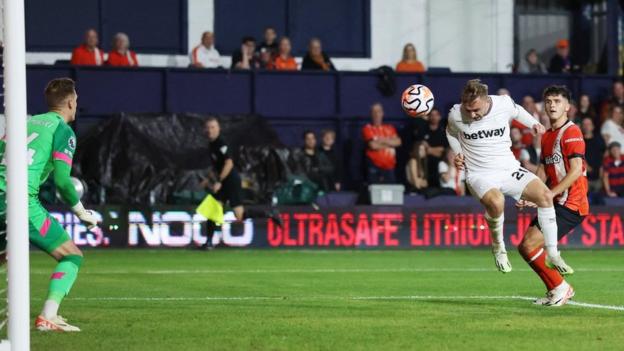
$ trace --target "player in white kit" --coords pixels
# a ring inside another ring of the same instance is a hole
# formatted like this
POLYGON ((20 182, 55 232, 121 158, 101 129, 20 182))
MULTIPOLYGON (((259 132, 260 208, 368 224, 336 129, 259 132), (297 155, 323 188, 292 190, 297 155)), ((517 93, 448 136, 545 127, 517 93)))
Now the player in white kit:
POLYGON ((562 272, 574 272, 560 256, 557 246, 557 227, 555 210, 553 206, 553 194, 538 177, 521 166, 511 151, 510 120, 514 119, 542 135, 546 129, 523 108, 515 103, 508 95, 498 96, 488 95, 488 87, 476 79, 468 81, 462 92, 461 103, 453 106, 448 116, 447 135, 450 146, 456 154, 456 164, 460 169, 465 167, 467 185, 471 192, 484 206, 486 210, 485 217, 488 223, 492 238, 492 250, 498 270, 504 273, 510 272, 512 268, 507 256, 503 235, 505 195, 512 197, 516 200, 522 199, 535 203, 538 207, 538 220, 545 238, 545 245, 547 252, 547 262, 562 272))

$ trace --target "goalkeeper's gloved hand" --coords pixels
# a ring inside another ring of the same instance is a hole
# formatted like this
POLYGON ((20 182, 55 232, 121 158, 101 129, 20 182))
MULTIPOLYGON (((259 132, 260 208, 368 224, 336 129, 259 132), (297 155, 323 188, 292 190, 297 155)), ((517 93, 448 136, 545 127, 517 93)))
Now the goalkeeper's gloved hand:
POLYGON ((93 213, 91 210, 86 210, 80 201, 79 203, 72 207, 72 210, 81 221, 85 224, 86 224, 88 229, 90 230, 97 226, 98 222, 93 213))

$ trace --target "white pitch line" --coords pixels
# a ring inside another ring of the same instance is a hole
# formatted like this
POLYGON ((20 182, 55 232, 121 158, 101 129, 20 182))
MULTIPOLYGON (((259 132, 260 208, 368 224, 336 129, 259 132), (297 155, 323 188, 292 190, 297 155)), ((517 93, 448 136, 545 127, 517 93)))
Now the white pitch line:
MULTIPOLYGON (((253 296, 227 297, 223 296, 203 297, 73 297, 67 299, 78 301, 141 301, 145 302, 156 301, 246 301, 272 300, 277 301, 309 301, 332 300, 352 300, 356 301, 377 300, 418 300, 425 301, 446 300, 450 301, 457 300, 515 300, 532 301, 536 299, 535 297, 514 295, 508 296, 467 295, 453 296, 417 295, 408 295, 404 296, 291 296, 253 296)), ((583 308, 611 310, 624 312, 624 306, 608 305, 570 301, 567 304, 574 306, 583 308)))
MULTIPOLYGON (((300 273, 398 273, 409 272, 418 273, 453 272, 472 272, 476 273, 485 272, 496 272, 495 268, 402 268, 360 269, 356 268, 352 269, 313 268, 311 269, 231 269, 204 270, 200 269, 194 270, 146 270, 142 271, 124 270, 83 270, 80 274, 109 275, 143 274, 154 275, 202 274, 277 274, 300 273)), ((607 268, 603 269, 599 268, 577 268, 576 272, 624 272, 624 268, 607 268)), ((34 270, 30 273, 40 275, 48 275, 51 271, 43 270, 34 270)), ((521 272, 529 272, 533 270, 523 268, 521 269, 514 269, 514 271, 521 272)))

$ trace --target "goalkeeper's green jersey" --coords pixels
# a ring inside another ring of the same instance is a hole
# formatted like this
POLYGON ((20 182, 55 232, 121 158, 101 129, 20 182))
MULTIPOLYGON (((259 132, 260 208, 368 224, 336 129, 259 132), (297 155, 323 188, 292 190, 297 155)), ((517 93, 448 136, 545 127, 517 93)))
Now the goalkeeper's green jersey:
MULTIPOLYGON (((71 206, 77 205, 79 199, 74 187, 71 182, 70 175, 73 157, 76 147, 76 139, 73 131, 60 115, 54 112, 32 116, 27 122, 28 152, 28 191, 30 197, 38 197, 40 187, 52 173, 55 184, 64 201, 71 206)), ((0 167, 0 192, 6 192, 6 165, 5 154, 6 142, 4 138, 0 143, 0 156, 2 160, 0 167)))

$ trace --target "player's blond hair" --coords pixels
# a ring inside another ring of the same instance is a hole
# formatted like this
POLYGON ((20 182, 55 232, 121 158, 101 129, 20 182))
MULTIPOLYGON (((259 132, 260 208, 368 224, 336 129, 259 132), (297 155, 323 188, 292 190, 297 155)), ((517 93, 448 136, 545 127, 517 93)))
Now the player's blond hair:
POLYGON ((488 93, 488 85, 481 83, 480 79, 472 79, 467 82, 463 89, 461 97, 461 103, 470 103, 478 98, 483 97, 487 97, 488 93))

